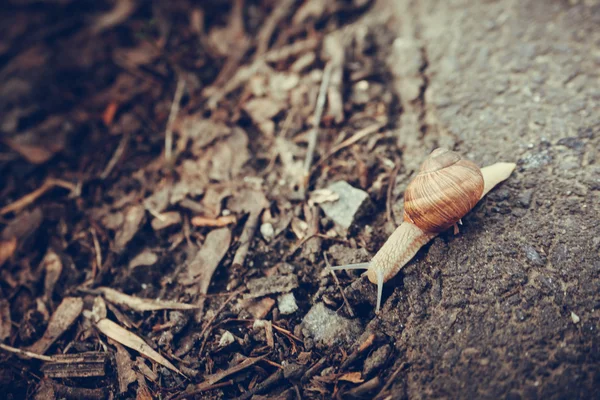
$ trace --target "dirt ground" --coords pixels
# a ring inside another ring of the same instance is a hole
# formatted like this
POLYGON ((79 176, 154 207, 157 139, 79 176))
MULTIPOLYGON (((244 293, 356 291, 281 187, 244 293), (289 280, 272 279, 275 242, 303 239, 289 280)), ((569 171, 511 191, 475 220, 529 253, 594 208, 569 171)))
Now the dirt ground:
POLYGON ((600 3, 594 0, 549 1, 269 0, 145 1, 13 1, 4 4, 0 17, 0 383, 8 399, 103 398, 309 399, 356 398, 600 399, 600 115, 600 3), (325 266, 369 261, 401 221, 404 190, 427 155, 437 147, 448 147, 481 166, 501 161, 517 163, 516 171, 463 218, 460 233, 444 232, 420 250, 416 257, 384 287, 382 313, 375 315, 376 287, 355 271, 329 273, 325 266))

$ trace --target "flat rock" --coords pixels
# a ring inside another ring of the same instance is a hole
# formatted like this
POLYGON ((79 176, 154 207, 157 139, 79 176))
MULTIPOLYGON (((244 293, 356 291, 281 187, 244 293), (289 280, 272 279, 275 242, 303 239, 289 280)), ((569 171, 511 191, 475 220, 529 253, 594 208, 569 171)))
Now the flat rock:
POLYGON ((335 224, 347 230, 355 223, 355 221, 365 214, 371 206, 371 201, 367 193, 350 185, 344 181, 338 181, 329 186, 328 189, 337 194, 340 198, 336 201, 330 202, 326 202, 319 204, 326 216, 330 218, 335 224))
POLYGON ((277 275, 274 276, 252 279, 246 285, 249 291, 249 293, 244 296, 246 299, 255 298, 277 293, 287 293, 298 287, 298 279, 296 275, 277 275))
POLYGON ((307 332, 307 335, 311 337, 318 343, 327 347, 339 344, 349 344, 354 342, 359 336, 362 333, 363 329, 358 320, 350 320, 339 315, 335 312, 325 307, 323 303, 316 303, 303 319, 302 325, 307 332))

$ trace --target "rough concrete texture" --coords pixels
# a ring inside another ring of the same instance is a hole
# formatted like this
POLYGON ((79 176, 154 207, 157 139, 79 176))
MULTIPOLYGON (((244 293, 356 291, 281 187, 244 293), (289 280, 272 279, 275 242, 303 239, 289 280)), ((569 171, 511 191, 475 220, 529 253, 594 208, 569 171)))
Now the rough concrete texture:
POLYGON ((518 162, 517 171, 468 215, 459 235, 443 234, 426 247, 404 271, 395 288, 387 288, 383 313, 371 322, 370 328, 385 331, 393 340, 400 355, 389 372, 404 364, 392 387, 398 398, 545 398, 600 398, 600 311, 600 125, 599 105, 600 101, 600 5, 590 1, 507 1, 389 0, 376 6, 394 8, 394 14, 385 26, 399 38, 390 51, 389 63, 403 110, 398 122, 397 137, 404 149, 403 160, 407 169, 415 168, 433 147, 441 145, 453 148, 483 166, 500 160, 518 162), (402 57, 413 57, 405 63, 421 62, 418 68, 395 68, 402 57), (581 319, 576 325, 570 315, 573 311, 581 319), (420 95, 415 97, 415 86, 420 87, 420 95))

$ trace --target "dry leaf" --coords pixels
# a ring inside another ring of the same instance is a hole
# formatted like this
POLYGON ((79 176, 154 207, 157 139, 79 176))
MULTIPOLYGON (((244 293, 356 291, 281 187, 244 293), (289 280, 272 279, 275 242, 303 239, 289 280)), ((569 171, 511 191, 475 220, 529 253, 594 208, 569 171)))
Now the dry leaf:
POLYGON ((334 202, 339 200, 339 194, 334 192, 329 189, 318 189, 311 192, 308 202, 311 207, 317 204, 328 202, 334 202))
POLYGON ((38 125, 27 131, 20 133, 16 136, 2 139, 6 144, 21 155, 29 162, 35 164, 40 164, 44 163, 50 159, 57 153, 62 151, 65 147, 67 139, 73 128, 68 122, 69 117, 62 115, 56 115, 49 117, 38 125))
POLYGON ((145 214, 145 208, 141 205, 135 205, 128 208, 125 214, 125 219, 122 227, 117 232, 115 238, 115 250, 119 252, 123 251, 128 243, 130 242, 138 231, 145 214))
MULTIPOLYGON (((221 228, 212 231, 208 234, 201 248, 196 254, 188 266, 187 274, 182 274, 181 284, 188 284, 197 283, 188 289, 188 293, 195 295, 199 295, 207 294, 212 277, 216 269, 229 248, 231 240, 231 233, 228 228, 221 228)), ((198 310, 196 313, 196 319, 200 321, 206 297, 202 296, 197 300, 198 310)))
POLYGON ((97 289, 99 290, 109 302, 121 305, 126 306, 135 311, 143 312, 146 311, 154 311, 167 309, 186 310, 195 309, 199 306, 170 301, 149 299, 136 297, 124 294, 108 287, 101 287, 97 289))
POLYGON ((97 34, 114 26, 118 25, 124 21, 135 11, 138 6, 137 2, 133 0, 122 0, 115 3, 115 6, 109 11, 97 17, 96 21, 92 24, 91 29, 93 33, 97 34))
POLYGON ((173 225, 180 224, 181 222, 181 216, 179 212, 175 211, 171 211, 169 212, 165 212, 160 214, 156 214, 156 217, 152 220, 151 224, 153 229, 157 231, 161 230, 173 225))
POLYGON ((9 259, 11 258, 16 250, 17 246, 17 241, 16 237, 12 237, 11 239, 7 240, 0 240, 0 267, 9 259))
POLYGON ((146 357, 184 376, 174 365, 148 345, 143 339, 118 325, 112 321, 105 318, 96 322, 96 326, 101 333, 125 346, 137 351, 146 357))
POLYGON ((65 297, 50 319, 48 326, 42 338, 28 348, 27 349, 28 351, 39 354, 44 354, 57 339, 72 325, 82 312, 83 308, 83 301, 81 298, 65 297))
POLYGON ((339 380, 346 381, 354 383, 361 383, 365 381, 363 380, 361 376, 361 372, 349 372, 344 374, 338 378, 339 380))
POLYGON ((10 312, 10 305, 7 299, 0 299, 0 342, 2 342, 6 339, 10 337, 12 325, 12 322, 10 312))
POLYGON ((133 269, 134 268, 142 266, 150 266, 155 264, 158 260, 158 256, 149 249, 145 249, 140 253, 133 258, 129 263, 129 268, 133 269))

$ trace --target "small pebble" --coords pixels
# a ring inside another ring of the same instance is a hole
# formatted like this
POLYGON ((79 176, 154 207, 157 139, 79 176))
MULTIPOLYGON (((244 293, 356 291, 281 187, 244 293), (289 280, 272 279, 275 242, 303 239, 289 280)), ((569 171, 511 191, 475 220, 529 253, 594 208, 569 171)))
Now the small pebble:
POLYGON ((261 234, 266 241, 268 242, 272 240, 274 236, 274 229, 271 223, 265 223, 260 226, 260 230, 261 234))
POLYGON ((533 191, 534 190, 526 190, 521 193, 518 196, 516 200, 517 201, 517 205, 524 208, 529 208, 532 199, 533 191))
POLYGON ((573 312, 571 312, 571 318, 574 324, 576 324, 580 322, 580 317, 573 312))
POLYGON ((298 310, 298 306, 296 302, 294 294, 290 292, 279 296, 278 301, 278 307, 281 314, 286 315, 292 314, 298 310))
POLYGON ((234 337, 231 332, 227 331, 225 331, 221 337, 219 343, 219 347, 225 347, 233 343, 234 341, 234 337))

